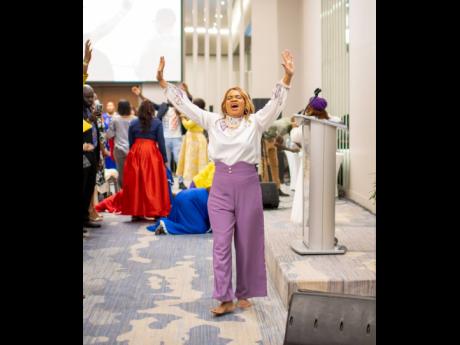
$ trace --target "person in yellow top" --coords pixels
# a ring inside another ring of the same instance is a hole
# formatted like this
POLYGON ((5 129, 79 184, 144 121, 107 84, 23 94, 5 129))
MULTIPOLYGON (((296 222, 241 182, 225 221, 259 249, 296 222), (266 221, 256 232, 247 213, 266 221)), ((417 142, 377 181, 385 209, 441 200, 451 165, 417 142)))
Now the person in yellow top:
MULTIPOLYGON (((187 130, 187 131, 182 142, 176 174, 177 176, 181 176, 187 180, 191 180, 202 170, 208 165, 208 144, 206 138, 203 133, 204 129, 194 122, 181 115, 183 125, 187 130)), ((193 101, 193 103, 202 109, 205 109, 205 100, 196 97, 193 101)))
POLYGON ((213 161, 210 161, 206 167, 202 170, 194 177, 192 182, 190 186, 190 188, 205 188, 209 190, 212 185, 214 175, 215 171, 215 165, 213 161))

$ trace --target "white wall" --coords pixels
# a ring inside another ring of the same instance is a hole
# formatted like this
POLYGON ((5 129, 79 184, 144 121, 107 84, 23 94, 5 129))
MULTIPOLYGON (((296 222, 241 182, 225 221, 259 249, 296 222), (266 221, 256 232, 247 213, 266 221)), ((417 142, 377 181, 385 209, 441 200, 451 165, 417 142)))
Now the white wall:
POLYGON ((145 97, 157 103, 167 102, 166 101, 166 97, 164 96, 164 92, 157 83, 143 83, 142 86, 142 92, 145 97))
POLYGON ((321 0, 308 0, 303 1, 302 12, 301 31, 300 35, 302 42, 302 56, 304 67, 303 75, 299 78, 303 84, 303 90, 306 94, 305 103, 303 106, 306 106, 308 98, 313 95, 313 91, 318 87, 322 88, 321 65, 321 0))
POLYGON ((305 78, 305 58, 303 55, 303 48, 304 43, 301 37, 302 29, 302 24, 304 20, 302 16, 303 0, 278 0, 278 50, 275 55, 276 59, 276 64, 272 67, 277 73, 277 80, 281 79, 284 74, 284 70, 281 64, 282 60, 281 53, 284 49, 290 50, 294 57, 295 70, 295 74, 291 82, 291 88, 285 110, 283 112, 283 116, 291 116, 299 111, 305 104, 309 96, 303 88, 303 81, 305 78))
POLYGON ((287 104, 282 116, 289 116, 301 109, 307 98, 304 89, 304 64, 302 32, 303 14, 303 0, 252 0, 252 45, 251 49, 252 69, 252 98, 266 98, 271 96, 271 92, 276 82, 282 78, 284 71, 281 65, 281 52, 285 49, 289 49, 294 56, 296 71, 292 81, 287 104))
POLYGON ((251 12, 252 16, 251 20, 252 22, 251 60, 252 68, 252 90, 250 90, 252 98, 267 98, 271 96, 272 89, 277 80, 281 78, 279 67, 278 30, 278 18, 277 14, 278 6, 278 0, 252 0, 251 4, 252 8, 251 12))
MULTIPOLYGON (((205 67, 204 56, 198 56, 198 59, 196 89, 191 89, 193 74, 193 56, 185 56, 185 66, 184 81, 189 85, 191 94, 197 98, 203 98, 206 103, 206 107, 213 104, 215 113, 220 111, 220 105, 228 85, 228 60, 227 56, 221 56, 221 85, 219 86, 217 82, 217 60, 215 56, 209 56, 209 76, 208 81, 204 80, 205 67), (205 85, 208 84, 208 95, 205 94, 205 85)), ((233 80, 238 80, 239 73, 234 71, 233 80)), ((234 57, 233 64, 234 68, 238 66, 234 57)))
POLYGON ((369 199, 376 176, 376 54, 376 0, 350 0, 350 10, 349 14, 350 26, 350 188, 348 192, 349 197, 375 213, 375 205, 369 199))

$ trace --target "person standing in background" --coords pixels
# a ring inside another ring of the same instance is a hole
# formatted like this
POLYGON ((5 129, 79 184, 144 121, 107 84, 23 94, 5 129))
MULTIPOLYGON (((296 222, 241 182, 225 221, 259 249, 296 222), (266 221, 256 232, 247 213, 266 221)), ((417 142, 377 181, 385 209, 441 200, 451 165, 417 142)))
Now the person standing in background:
MULTIPOLYGON (((192 180, 199 172, 207 166, 208 162, 208 147, 206 138, 203 133, 203 128, 199 126, 191 120, 187 119, 184 115, 181 115, 182 123, 187 130, 182 142, 176 174, 188 180, 192 180)), ((199 98, 193 99, 193 104, 204 110, 205 108, 205 101, 199 98)))
MULTIPOLYGON (((142 101, 148 100, 153 104, 157 113, 156 117, 163 123, 163 131, 166 148, 167 161, 171 163, 173 158, 177 168, 178 165, 179 157, 182 142, 182 135, 186 134, 186 129, 183 125, 180 118, 180 113, 172 106, 170 102, 166 102, 158 104, 146 98, 142 93, 139 87, 132 87, 132 92, 142 99, 142 101)), ((186 83, 180 83, 179 86, 181 90, 185 91, 189 100, 192 101, 192 96, 188 90, 186 83)), ((184 180, 182 176, 178 175, 179 189, 187 189, 184 183, 184 180)), ((171 171, 175 171, 174 170, 171 165, 171 171)))
POLYGON ((84 159, 87 163, 83 170, 82 212, 82 223, 83 227, 92 228, 100 227, 101 225, 90 221, 89 212, 92 197, 95 189, 97 169, 99 164, 100 151, 99 140, 99 131, 93 120, 94 90, 88 85, 83 85, 83 120, 90 125, 89 129, 83 132, 83 153, 84 159))
POLYGON ((124 176, 122 189, 121 212, 125 215, 130 215, 136 220, 143 217, 144 219, 153 220, 157 217, 165 217, 169 214, 171 206, 167 180, 166 165, 167 161, 162 127, 162 123, 155 116, 155 111, 152 103, 146 100, 142 102, 138 110, 138 117, 130 122, 128 133, 129 146, 130 148, 123 171, 124 176))
POLYGON ((113 151, 118 174, 118 182, 121 188, 123 185, 123 178, 124 164, 129 151, 129 146, 128 131, 131 121, 137 118, 130 113, 132 109, 129 101, 123 99, 118 102, 118 114, 114 116, 110 124, 107 134, 107 138, 114 138, 114 151, 113 151))
MULTIPOLYGON (((114 102, 110 101, 106 103, 106 112, 102 114, 102 118, 104 123, 104 129, 106 133, 109 129, 109 126, 111 122, 114 115, 116 114, 114 102)), ((113 139, 109 139, 106 143, 106 149, 110 151, 110 155, 105 157, 105 168, 108 169, 116 169, 116 165, 114 159, 112 158, 113 156, 114 143, 113 139)))
MULTIPOLYGON (((302 224, 303 220, 308 220, 308 206, 304 203, 309 202, 308 197, 303 197, 308 195, 310 186, 308 185, 310 170, 310 166, 306 164, 308 157, 305 157, 305 152, 309 151, 308 147, 303 146, 310 142, 309 131, 302 132, 302 127, 296 127, 291 132, 291 139, 299 149, 301 159, 298 171, 295 192, 292 205, 291 218, 292 223, 302 224)), ((331 118, 326 110, 327 104, 327 100, 318 96, 317 89, 315 92, 315 96, 310 98, 308 104, 303 113, 308 116, 314 116, 320 119, 327 120, 331 118)))
POLYGON ((98 135, 99 157, 97 166, 96 179, 96 183, 92 198, 90 203, 89 210, 89 216, 91 221, 102 221, 103 217, 97 212, 94 206, 98 203, 98 193, 104 193, 105 179, 105 157, 109 157, 110 153, 106 148, 107 143, 102 115, 102 105, 98 99, 96 92, 94 95, 95 100, 94 103, 93 118, 92 116, 93 123, 97 128, 98 135))
POLYGON ((276 143, 277 148, 280 152, 282 150, 285 154, 288 162, 290 179, 290 190, 294 191, 295 189, 298 169, 300 162, 299 151, 299 147, 291 140, 291 135, 295 128, 299 127, 294 116, 291 116, 291 123, 292 129, 288 136, 288 137, 285 141, 283 137, 283 141, 279 140, 276 143))
POLYGON ((283 136, 290 132, 292 126, 288 118, 283 117, 275 121, 263 134, 262 139, 262 149, 264 153, 262 157, 262 181, 265 182, 271 181, 275 183, 278 190, 279 196, 290 196, 281 190, 281 180, 279 174, 279 166, 277 144, 276 138, 279 136, 283 136))
POLYGON ((83 232, 86 232, 85 227, 90 228, 97 228, 102 225, 90 221, 89 210, 92 196, 95 188, 97 168, 100 148, 98 142, 98 129, 93 123, 93 111, 95 96, 94 90, 90 86, 85 84, 88 77, 88 67, 92 57, 92 49, 90 40, 86 40, 85 45, 83 67, 83 115, 83 172, 82 195, 82 222, 83 232))

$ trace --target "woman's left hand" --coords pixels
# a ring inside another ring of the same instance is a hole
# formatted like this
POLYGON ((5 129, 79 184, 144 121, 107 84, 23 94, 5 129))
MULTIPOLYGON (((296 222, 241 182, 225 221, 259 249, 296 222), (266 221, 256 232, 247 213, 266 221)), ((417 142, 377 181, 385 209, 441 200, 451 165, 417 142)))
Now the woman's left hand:
POLYGON ((284 68, 285 74, 283 78, 283 82, 284 84, 289 86, 293 75, 294 73, 294 66, 293 57, 291 53, 287 50, 284 50, 282 54, 283 62, 282 64, 284 68))

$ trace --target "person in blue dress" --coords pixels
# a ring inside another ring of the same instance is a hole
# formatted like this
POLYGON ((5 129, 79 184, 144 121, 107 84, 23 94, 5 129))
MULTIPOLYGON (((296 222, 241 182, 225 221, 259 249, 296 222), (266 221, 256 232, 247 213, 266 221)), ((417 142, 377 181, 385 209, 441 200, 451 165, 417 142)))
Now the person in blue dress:
MULTIPOLYGON (((202 234, 211 232, 207 204, 209 193, 207 188, 193 188, 179 192, 175 197, 171 197, 172 202, 171 211, 168 217, 159 218, 153 225, 147 227, 148 230, 155 232, 156 235, 165 234, 175 235, 198 234, 202 234)), ((172 182, 172 175, 168 169, 167 173, 168 177, 170 196, 172 196, 171 186, 172 182)))
MULTIPOLYGON (((103 123, 104 123, 105 132, 107 132, 109 128, 110 122, 111 122, 113 117, 116 113, 115 105, 112 101, 108 101, 106 105, 106 112, 102 114, 103 123)), ((116 164, 114 160, 113 160, 111 156, 113 155, 113 139, 110 139, 106 141, 106 149, 110 151, 111 155, 105 157, 105 169, 116 169, 116 164)))

